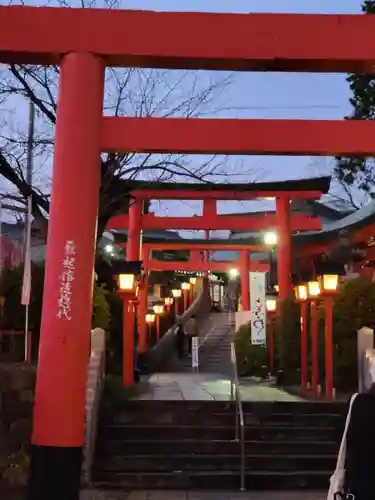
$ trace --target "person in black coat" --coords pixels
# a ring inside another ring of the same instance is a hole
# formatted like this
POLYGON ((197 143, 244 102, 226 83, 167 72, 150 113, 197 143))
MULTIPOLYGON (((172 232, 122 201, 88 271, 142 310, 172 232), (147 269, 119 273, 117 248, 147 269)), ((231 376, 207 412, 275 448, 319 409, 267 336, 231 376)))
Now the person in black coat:
POLYGON ((349 423, 347 438, 346 461, 345 489, 353 495, 356 500, 375 500, 375 382, 374 384, 375 372, 375 366, 372 370, 374 373, 371 377, 373 381, 372 385, 368 392, 359 394, 356 398, 353 404, 350 425, 349 423))
POLYGON ((180 360, 184 357, 185 349, 185 334, 183 326, 181 323, 181 318, 177 317, 176 321, 178 326, 177 325, 176 338, 176 345, 177 355, 180 360))

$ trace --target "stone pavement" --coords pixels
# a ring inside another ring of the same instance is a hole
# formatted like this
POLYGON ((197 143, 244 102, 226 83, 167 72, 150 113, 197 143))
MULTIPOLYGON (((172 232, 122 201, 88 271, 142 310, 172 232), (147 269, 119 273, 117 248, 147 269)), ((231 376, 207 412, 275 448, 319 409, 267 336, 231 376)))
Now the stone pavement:
MULTIPOLYGON (((209 400, 226 401, 230 399, 231 381, 219 375, 200 373, 160 373, 149 376, 147 392, 143 393, 138 399, 145 400, 209 400)), ((277 388, 261 384, 246 380, 241 380, 240 385, 241 397, 243 401, 303 401, 299 397, 291 395, 277 388)))
POLYGON ((93 490, 87 491, 81 493, 81 500, 325 500, 328 492, 291 491, 293 492, 282 491, 262 492, 255 491, 239 492, 222 492, 218 491, 212 492, 206 491, 202 492, 194 491, 143 491, 121 492, 116 491, 102 492, 93 490))

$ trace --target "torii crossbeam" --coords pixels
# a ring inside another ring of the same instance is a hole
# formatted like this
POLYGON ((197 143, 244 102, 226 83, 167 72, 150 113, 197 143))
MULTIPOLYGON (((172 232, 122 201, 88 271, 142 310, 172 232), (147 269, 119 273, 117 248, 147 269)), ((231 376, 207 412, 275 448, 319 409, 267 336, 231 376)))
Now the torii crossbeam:
MULTIPOLYGON (((271 120, 253 121, 151 121, 103 118, 104 74, 107 66, 250 71, 375 72, 375 16, 339 15, 158 13, 152 12, 86 9, 22 7, 0 7, 1 34, 0 39, 0 63, 60 65, 60 78, 43 305, 32 439, 30 498, 37 500, 60 497, 65 500, 78 500, 81 471, 81 459, 84 440, 85 401, 91 321, 91 306, 98 196, 101 178, 100 151, 182 151, 195 154, 206 152, 237 154, 322 154, 369 155, 374 152, 374 122, 287 122, 271 120)), ((289 197, 278 194, 277 209, 282 221, 280 225, 279 257, 287 271, 283 274, 283 289, 287 290, 290 283, 291 252, 288 240, 291 231, 289 197)), ((135 208, 129 222, 129 245, 127 259, 139 259, 140 244, 137 236, 141 219, 141 198, 136 198, 135 208)))

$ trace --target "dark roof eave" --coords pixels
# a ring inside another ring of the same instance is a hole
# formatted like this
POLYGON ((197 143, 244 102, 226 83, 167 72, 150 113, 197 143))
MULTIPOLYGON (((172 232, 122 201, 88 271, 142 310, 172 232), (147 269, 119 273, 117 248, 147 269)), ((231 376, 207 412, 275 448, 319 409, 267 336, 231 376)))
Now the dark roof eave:
MULTIPOLYGON (((356 230, 359 230, 375 222, 375 211, 374 213, 355 222, 350 225, 335 229, 330 230, 311 232, 307 234, 301 233, 293 236, 297 244, 304 244, 309 243, 313 241, 326 242, 333 238, 333 237, 347 234, 356 230)), ((374 234, 375 236, 375 229, 374 234)))
POLYGON ((324 194, 328 193, 330 187, 331 177, 329 176, 321 177, 269 182, 241 184, 237 183, 215 184, 217 183, 169 183, 157 182, 135 181, 128 181, 128 186, 130 190, 164 190, 172 191, 183 190, 206 191, 245 191, 249 192, 264 191, 274 191, 278 192, 285 191, 318 191, 324 194))

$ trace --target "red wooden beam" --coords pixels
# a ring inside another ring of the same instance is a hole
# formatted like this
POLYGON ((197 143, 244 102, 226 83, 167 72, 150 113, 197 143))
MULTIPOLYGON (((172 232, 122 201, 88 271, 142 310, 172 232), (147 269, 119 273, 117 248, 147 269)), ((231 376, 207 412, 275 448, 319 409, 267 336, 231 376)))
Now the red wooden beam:
MULTIPOLYGON (((207 263, 203 262, 194 262, 166 261, 160 261, 155 259, 151 259, 143 264, 146 271, 200 271, 223 272, 227 272, 234 268, 240 268, 240 263, 236 261, 229 262, 215 261, 207 263)), ((251 261, 250 266, 250 271, 259 272, 268 272, 270 268, 268 264, 255 261, 251 261)))
MULTIPOLYGON (((277 217, 273 215, 265 215, 261 217, 232 216, 218 216, 211 219, 203 217, 157 217, 152 214, 147 214, 142 217, 142 225, 143 229, 173 229, 196 230, 253 230, 255 231, 265 229, 277 228, 277 217)), ((292 217, 292 230, 321 230, 321 220, 318 218, 312 218, 301 215, 296 215, 292 217)), ((127 229, 129 219, 128 215, 119 215, 111 218, 106 229, 127 229)))
MULTIPOLYGON (((174 250, 189 251, 191 252, 195 250, 198 251, 239 251, 246 250, 252 252, 258 252, 269 251, 271 247, 264 245, 249 245, 243 244, 233 243, 228 239, 228 243, 216 244, 196 244, 192 241, 191 243, 187 243, 182 240, 182 243, 168 243, 168 241, 161 243, 160 242, 156 243, 151 242, 143 243, 143 247, 152 250, 174 250)), ((126 243, 120 245, 126 247, 126 243)))
POLYGON ((101 144, 102 151, 127 153, 132 152, 194 154, 263 155, 277 155, 372 156, 375 151, 373 139, 375 135, 375 121, 324 120, 240 119, 135 118, 107 117, 102 121, 101 144))
POLYGON ((242 14, 180 13, 160 13, 145 11, 16 7, 0 7, 1 30, 0 47, 0 62, 7 63, 58 64, 62 55, 73 51, 92 52, 104 57, 107 65, 128 67, 201 69, 222 70, 247 70, 339 72, 372 72, 375 61, 375 16, 353 15, 242 14))

